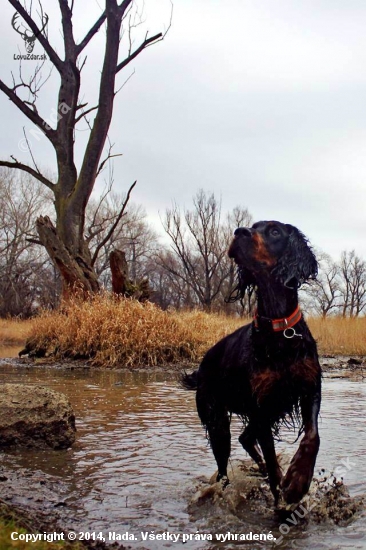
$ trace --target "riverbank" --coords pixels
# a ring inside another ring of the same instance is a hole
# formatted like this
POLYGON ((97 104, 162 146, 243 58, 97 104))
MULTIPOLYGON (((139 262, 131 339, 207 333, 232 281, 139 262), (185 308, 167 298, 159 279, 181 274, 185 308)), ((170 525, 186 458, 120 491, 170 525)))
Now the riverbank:
MULTIPOLYGON (((0 358, 0 366, 18 367, 27 369, 28 370, 32 368, 58 369, 72 372, 76 372, 80 371, 85 372, 92 370, 98 372, 106 371, 105 367, 92 365, 87 361, 79 359, 78 360, 66 359, 64 360, 53 357, 43 358, 33 358, 25 357, 19 358, 14 356, 7 358, 0 358)), ((327 354, 319 357, 321 368, 324 373, 338 372, 338 377, 352 377, 354 373, 363 378, 364 374, 366 378, 366 356, 358 355, 333 355, 327 354)), ((151 366, 141 365, 134 367, 128 367, 116 365, 107 369, 108 371, 117 373, 125 371, 145 373, 168 373, 177 375, 185 371, 189 372, 198 368, 199 362, 185 361, 174 364, 151 366)))
MULTIPOLYGON (((11 342, 25 345, 24 354, 52 361, 77 360, 86 360, 89 366, 105 368, 123 368, 156 367, 171 368, 178 364, 197 364, 209 348, 222 338, 252 319, 198 311, 163 311, 151 303, 142 303, 129 299, 117 299, 103 293, 85 301, 72 300, 60 310, 44 313, 29 321, 1 320, 0 325, 0 345, 11 342)), ((320 356, 366 356, 366 317, 352 319, 336 317, 323 318, 308 318, 307 322, 318 345, 320 356)))

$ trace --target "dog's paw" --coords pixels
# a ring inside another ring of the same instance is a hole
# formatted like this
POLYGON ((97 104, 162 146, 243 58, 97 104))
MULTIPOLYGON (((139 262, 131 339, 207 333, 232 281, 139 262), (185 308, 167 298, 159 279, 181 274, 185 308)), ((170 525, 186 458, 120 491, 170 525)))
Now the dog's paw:
POLYGON ((220 483, 222 487, 222 489, 225 489, 230 483, 229 478, 226 476, 217 476, 217 480, 216 481, 220 483))

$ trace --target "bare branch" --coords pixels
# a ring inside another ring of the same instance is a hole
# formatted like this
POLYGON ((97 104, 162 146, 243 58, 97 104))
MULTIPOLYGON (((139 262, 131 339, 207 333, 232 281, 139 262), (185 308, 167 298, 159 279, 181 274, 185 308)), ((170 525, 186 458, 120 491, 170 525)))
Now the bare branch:
POLYGON ((120 63, 117 65, 116 70, 116 74, 126 66, 134 59, 147 47, 153 43, 163 40, 164 37, 162 33, 159 33, 149 38, 145 38, 145 39, 138 48, 127 57, 120 63))
POLYGON ((81 103, 76 106, 75 111, 77 111, 81 109, 82 109, 88 105, 87 101, 86 103, 81 103))
POLYGON ((110 193, 112 188, 113 180, 110 180, 109 184, 107 185, 100 198, 97 207, 94 211, 93 218, 90 223, 88 229, 88 233, 86 239, 88 243, 97 235, 103 230, 103 222, 107 220, 104 219, 99 225, 99 229, 94 231, 91 229, 97 225, 96 219, 97 221, 98 214, 104 201, 110 193))
POLYGON ((130 33, 129 36, 130 47, 129 50, 129 55, 121 62, 117 65, 116 72, 117 74, 121 70, 126 66, 135 58, 146 48, 153 44, 163 40, 166 36, 171 27, 172 22, 173 10, 173 3, 171 0, 171 11, 169 23, 167 28, 164 33, 159 33, 149 38, 146 33, 145 39, 135 51, 131 53, 131 49, 132 43, 130 33))
POLYGON ((23 132, 28 148, 30 154, 35 168, 38 174, 42 174, 41 173, 37 165, 32 152, 30 144, 25 131, 25 129, 23 126, 23 132))
POLYGON ((59 0, 59 4, 62 17, 62 21, 63 33, 65 49, 65 58, 70 59, 75 58, 75 43, 73 35, 72 16, 72 11, 68 4, 68 0, 59 0))
POLYGON ((132 77, 135 73, 135 68, 132 72, 123 83, 116 91, 115 94, 116 96, 123 88, 132 77))
POLYGON ((131 193, 137 182, 136 180, 130 187, 127 194, 126 198, 118 215, 115 221, 111 227, 109 231, 103 240, 99 243, 94 252, 91 264, 94 265, 96 260, 97 260, 98 254, 101 248, 109 241, 118 225, 121 219, 124 214, 126 207, 130 198, 131 193))
POLYGON ((38 113, 38 112, 32 109, 19 98, 15 92, 11 89, 0 79, 0 90, 4 92, 7 96, 19 109, 30 120, 43 131, 48 138, 52 143, 56 143, 56 131, 49 127, 48 125, 38 113))
POLYGON ((11 72, 13 83, 12 91, 16 92, 19 88, 28 90, 28 101, 24 100, 33 110, 37 112, 36 108, 35 103, 38 97, 39 92, 49 79, 52 73, 53 66, 52 64, 48 76, 42 81, 42 75, 41 71, 46 61, 42 61, 41 65, 37 64, 33 74, 29 77, 29 81, 25 82, 22 72, 22 63, 20 59, 19 68, 19 76, 20 82, 16 84, 14 76, 12 72, 11 72))
POLYGON ((213 194, 208 195, 201 189, 193 199, 194 210, 184 210, 183 217, 178 206, 174 204, 173 209, 167 211, 163 222, 164 230, 170 238, 173 252, 177 263, 172 266, 168 257, 161 263, 162 267, 185 282, 194 292, 199 303, 206 309, 210 309, 214 304, 218 296, 223 294, 224 288, 227 284, 227 278, 230 273, 231 265, 227 256, 227 228, 221 222, 221 201, 216 200, 213 194))
POLYGON ((107 16, 106 12, 103 12, 103 13, 93 26, 88 32, 82 41, 76 47, 77 57, 87 45, 93 37, 99 30, 105 21, 107 16))
POLYGON ((40 240, 32 238, 26 238, 26 241, 33 244, 44 246, 42 242, 40 240))
POLYGON ((40 173, 28 166, 22 163, 17 161, 12 155, 13 162, 5 161, 0 161, 0 166, 17 169, 21 170, 28 173, 52 190, 54 189, 54 184, 40 173))
POLYGON ((86 55, 80 66, 79 70, 80 74, 85 65, 87 60, 87 56, 86 55))
POLYGON ((108 155, 101 163, 98 169, 97 174, 97 178, 99 174, 100 174, 104 167, 107 161, 108 162, 111 158, 120 157, 118 156, 123 156, 123 154, 117 154, 113 155, 109 154, 108 155))
MULTIPOLYGON (((83 118, 88 114, 93 111, 97 109, 98 109, 98 105, 93 107, 92 107, 88 109, 87 110, 82 112, 82 114, 75 118, 75 124, 76 124, 83 118)), ((83 107, 81 106, 76 107, 79 109, 83 107)), ((84 105, 86 105, 85 103, 84 105)))

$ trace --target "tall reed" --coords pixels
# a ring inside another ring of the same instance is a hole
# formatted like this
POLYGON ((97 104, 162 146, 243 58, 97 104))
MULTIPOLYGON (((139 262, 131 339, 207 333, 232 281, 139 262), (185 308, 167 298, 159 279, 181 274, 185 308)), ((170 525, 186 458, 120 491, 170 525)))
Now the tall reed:
POLYGON ((324 319, 320 318, 311 318, 307 321, 310 329, 318 343, 319 351, 321 354, 344 355, 366 355, 366 317, 355 318, 329 317, 324 319))
POLYGON ((32 324, 32 320, 5 319, 0 319, 0 345, 22 345, 24 341, 27 337, 31 330, 32 324))

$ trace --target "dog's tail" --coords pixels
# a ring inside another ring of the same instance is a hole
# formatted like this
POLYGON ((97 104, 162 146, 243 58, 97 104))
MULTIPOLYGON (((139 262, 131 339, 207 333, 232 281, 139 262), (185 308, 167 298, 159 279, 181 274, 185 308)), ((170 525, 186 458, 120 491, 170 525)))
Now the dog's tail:
POLYGON ((180 379, 180 384, 184 389, 189 390, 196 390, 198 381, 197 378, 198 371, 197 370, 192 373, 188 375, 185 371, 181 376, 180 379))

